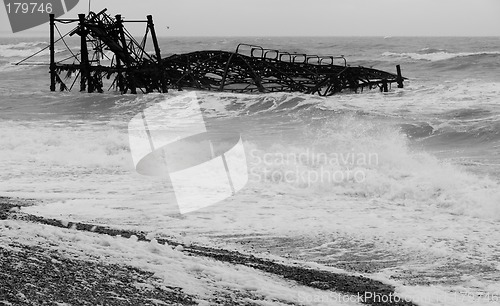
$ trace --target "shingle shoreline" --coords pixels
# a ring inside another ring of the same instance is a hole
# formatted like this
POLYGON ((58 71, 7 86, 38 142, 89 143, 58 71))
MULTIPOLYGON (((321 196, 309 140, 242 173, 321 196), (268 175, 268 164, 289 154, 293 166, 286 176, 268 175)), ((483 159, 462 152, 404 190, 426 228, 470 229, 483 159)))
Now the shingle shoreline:
MULTIPOLYGON (((167 243, 172 246, 182 245, 184 253, 195 256, 207 257, 216 260, 233 264, 246 266, 279 276, 285 279, 297 282, 299 284, 322 290, 337 292, 364 297, 361 302, 368 305, 387 306, 412 306, 417 304, 400 299, 394 299, 394 287, 385 283, 362 276, 350 275, 285 264, 234 251, 194 245, 184 245, 177 241, 161 238, 156 238, 159 244, 167 243)), ((15 219, 42 224, 63 228, 68 228, 100 234, 128 238, 134 235, 141 241, 149 241, 147 233, 116 229, 91 224, 68 222, 20 213, 10 213, 11 208, 33 204, 33 202, 4 198, 0 198, 0 219, 15 219)), ((192 298, 180 292, 170 291, 167 293, 155 293, 160 297, 172 299, 172 305, 192 305, 192 298)), ((117 266, 110 270, 123 271, 132 271, 130 267, 122 266, 117 266)), ((66 265, 78 267, 80 263, 65 262, 66 265)), ((38 251, 27 248, 22 252, 29 253, 38 251)), ((136 276, 146 272, 135 269, 136 276)), ((6 260, 2 265, 15 263, 6 260)), ((29 278, 29 275, 21 274, 21 278, 29 278)), ((1 250, 7 255, 14 256, 5 250, 1 250)), ((131 292, 124 289, 119 289, 123 292, 131 292)), ((17 273, 15 270, 9 273, 17 273)), ((115 304, 119 305, 129 305, 127 304, 115 304)), ((138 305, 148 305, 146 304, 134 304, 138 305)))

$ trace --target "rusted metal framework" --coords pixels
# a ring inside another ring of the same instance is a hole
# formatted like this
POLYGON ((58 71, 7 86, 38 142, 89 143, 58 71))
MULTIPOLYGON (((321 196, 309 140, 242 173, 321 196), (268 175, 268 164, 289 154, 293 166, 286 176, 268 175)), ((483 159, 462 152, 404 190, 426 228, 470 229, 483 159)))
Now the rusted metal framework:
POLYGON ((109 79, 113 77, 113 81, 110 87, 124 93, 129 92, 135 94, 139 88, 144 93, 156 91, 164 92, 168 90, 164 71, 161 65, 161 57, 152 17, 148 15, 146 20, 123 20, 120 14, 113 18, 106 13, 106 8, 98 13, 91 12, 87 15, 79 14, 79 19, 55 19, 54 15, 50 15, 50 60, 51 90, 55 92, 56 84, 60 84, 60 90, 71 90, 78 78, 80 82, 80 91, 97 92, 103 92, 103 79, 109 79), (65 35, 60 37, 64 43, 64 36, 80 35, 80 52, 75 54, 70 50, 72 56, 59 61, 55 60, 54 35, 57 23, 74 23, 78 21, 78 26, 65 35), (146 32, 142 41, 138 42, 124 27, 125 22, 137 22, 146 24, 146 32), (148 34, 150 34, 155 51, 154 55, 148 54, 145 50, 148 34), (61 73, 66 73, 66 79, 76 74, 71 85, 67 85, 61 77, 61 73), (108 56, 107 50, 111 52, 112 56, 108 56), (68 63, 69 59, 74 62, 68 63))
POLYGON ((344 91, 356 91, 368 88, 378 88, 385 92, 393 82, 402 88, 404 79, 398 64, 396 74, 370 68, 349 66, 344 56, 323 56, 291 53, 245 44, 239 44, 234 52, 216 50, 202 51, 173 55, 162 59, 151 14, 144 20, 124 20, 119 14, 112 18, 105 9, 98 13, 80 14, 78 19, 55 19, 54 15, 50 15, 50 60, 51 90, 55 91, 58 83, 61 90, 71 90, 79 79, 80 91, 103 92, 103 80, 111 80, 109 89, 113 88, 123 93, 152 92, 166 92, 170 89, 194 89, 248 93, 257 92, 299 92, 328 96, 344 91), (67 46, 63 38, 69 36, 80 35, 80 51, 76 54, 68 49, 72 56, 56 61, 55 43, 62 41, 67 46), (123 25, 127 22, 142 22, 146 24, 146 32, 141 42, 134 39, 123 25), (76 27, 66 34, 62 36, 56 23, 79 23, 76 27), (145 51, 149 35, 155 51, 152 55, 145 51), (55 29, 61 37, 55 41, 55 29), (65 78, 60 76, 65 73, 65 78))
POLYGON ((344 56, 323 56, 291 53, 245 44, 239 44, 235 52, 217 51, 200 51, 178 55, 174 55, 164 59, 162 64, 169 78, 170 86, 178 89, 187 88, 193 88, 207 90, 241 92, 302 92, 310 94, 318 94, 322 96, 328 96, 346 90, 357 91, 366 88, 378 87, 383 91, 387 91, 389 83, 397 83, 399 87, 403 86, 403 79, 398 65, 398 75, 370 68, 348 66, 344 56))

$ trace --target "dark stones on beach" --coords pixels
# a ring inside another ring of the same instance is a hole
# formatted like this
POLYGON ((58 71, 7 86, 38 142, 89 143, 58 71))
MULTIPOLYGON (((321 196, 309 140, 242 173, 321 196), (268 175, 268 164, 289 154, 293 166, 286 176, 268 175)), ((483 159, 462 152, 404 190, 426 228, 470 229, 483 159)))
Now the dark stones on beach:
POLYGON ((109 265, 101 263, 64 258, 55 252, 50 252, 41 248, 23 245, 10 245, 8 250, 0 246, 0 303, 7 301, 13 305, 56 305, 57 303, 73 305, 135 305, 195 305, 191 297, 185 294, 178 288, 170 288, 166 290, 154 283, 153 273, 122 265, 109 265))
MULTIPOLYGON (((129 282, 150 284, 154 280, 152 272, 143 271, 126 265, 109 265, 101 263, 64 258, 56 253, 44 249, 21 245, 13 245, 8 248, 0 247, 0 267, 0 294, 16 305, 37 305, 57 301, 80 305, 155 305, 154 300, 163 301, 171 305, 193 305, 193 297, 187 296, 178 288, 170 288, 166 290, 153 286, 153 290, 141 291, 129 282)), ((174 247, 181 246, 183 252, 189 255, 204 257, 237 265, 242 265, 273 274, 309 287, 351 295, 365 297, 367 293, 378 298, 367 298, 361 300, 364 304, 386 306, 390 305, 403 306, 412 306, 416 304, 402 300, 394 301, 394 286, 362 276, 337 273, 278 262, 234 251, 194 245, 186 245, 170 239, 156 238, 158 244, 167 244, 174 247)), ((149 241, 146 233, 115 229, 90 224, 67 222, 20 213, 10 212, 13 207, 29 205, 3 198, 0 202, 0 214, 5 218, 85 231, 106 235, 128 238, 135 235, 138 241, 149 241)), ((225 297, 223 305, 240 305, 237 303, 228 303, 231 297, 225 297)))

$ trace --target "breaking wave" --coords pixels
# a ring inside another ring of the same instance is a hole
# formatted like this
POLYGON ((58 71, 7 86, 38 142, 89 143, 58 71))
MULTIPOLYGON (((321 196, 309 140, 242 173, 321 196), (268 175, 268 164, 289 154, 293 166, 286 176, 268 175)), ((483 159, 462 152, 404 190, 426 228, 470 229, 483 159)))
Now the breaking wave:
POLYGON ((382 55, 386 57, 391 57, 406 58, 414 60, 431 61, 441 61, 448 60, 456 58, 465 57, 490 56, 500 56, 500 51, 478 52, 467 52, 451 53, 443 50, 437 49, 427 49, 422 52, 416 53, 404 53, 384 52, 382 55))
MULTIPOLYGON (((0 58, 26 57, 31 55, 39 51, 48 45, 46 42, 20 42, 22 43, 0 45, 0 58)), ((47 49, 38 55, 45 55, 45 56, 49 54, 49 50, 47 49)))
MULTIPOLYGON (((397 125, 391 126, 379 125, 378 121, 352 114, 343 114, 334 117, 306 133, 302 134, 297 130, 292 137, 301 139, 300 143, 291 144, 293 140, 283 143, 277 142, 266 149, 254 143, 247 144, 252 152, 248 162, 259 162, 251 166, 251 177, 261 178, 265 175, 263 185, 285 190, 289 193, 312 193, 318 196, 348 196, 356 198, 377 199, 397 205, 421 207, 438 207, 454 214, 500 219, 500 210, 496 204, 500 199, 500 187, 498 182, 469 173, 464 167, 440 160, 429 153, 411 148, 408 134, 426 137, 433 133, 433 129, 427 124, 405 126, 406 130, 398 129, 397 125)), ((470 139, 475 136, 471 132, 470 139)))
MULTIPOLYGON (((38 41, 40 42, 22 42, 14 44, 0 44, 0 61, 11 61, 14 59, 20 59, 25 58, 39 52, 35 57, 36 58, 43 57, 47 58, 49 54, 48 42, 38 41)), ((56 48, 55 52, 58 53, 66 52, 65 49, 56 48)))

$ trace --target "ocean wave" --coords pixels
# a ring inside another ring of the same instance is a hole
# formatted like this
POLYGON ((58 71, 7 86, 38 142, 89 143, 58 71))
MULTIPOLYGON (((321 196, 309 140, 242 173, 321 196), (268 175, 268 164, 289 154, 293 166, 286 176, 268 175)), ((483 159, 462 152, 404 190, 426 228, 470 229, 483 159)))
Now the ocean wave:
POLYGON ((40 65, 45 63, 40 62, 35 63, 35 65, 14 65, 13 63, 9 62, 1 61, 0 59, 0 72, 8 72, 23 71, 35 69, 43 69, 47 70, 48 65, 46 66, 40 65))
POLYGON ((419 50, 419 53, 424 54, 430 54, 434 53, 447 52, 447 50, 446 49, 432 48, 423 48, 419 50))
POLYGON ((431 124, 424 122, 420 123, 411 123, 413 124, 407 123, 401 124, 399 125, 400 131, 409 137, 414 139, 419 138, 427 137, 433 135, 435 131, 431 124))
POLYGON ((473 52, 466 52, 452 53, 444 51, 438 51, 436 52, 412 53, 404 53, 384 52, 382 55, 386 57, 393 57, 406 58, 414 60, 433 61, 431 62, 437 61, 441 61, 448 60, 456 58, 464 57, 479 56, 496 56, 500 55, 500 51, 495 51, 473 52))
POLYGON ((0 44, 0 47, 3 47, 13 49, 24 49, 28 48, 44 46, 48 45, 48 42, 44 41, 37 41, 35 42, 21 42, 14 44, 0 44))
MULTIPOLYGON (((301 144, 294 145, 277 143, 269 148, 260 147, 255 143, 246 143, 253 152, 249 158, 250 168, 250 176, 261 181, 263 186, 279 190, 283 189, 290 193, 306 194, 311 193, 318 197, 343 195, 356 198, 379 199, 393 204, 424 209, 426 206, 439 208, 450 213, 485 218, 500 219, 500 211, 497 206, 500 196, 500 186, 495 181, 472 174, 460 166, 440 160, 432 155, 423 151, 414 151, 410 148, 407 136, 394 127, 382 126, 370 121, 348 115, 332 119, 319 129, 311 132, 309 137, 303 138, 301 144)), ((428 132, 425 128, 424 134, 428 132)))
POLYGON ((454 146, 461 145, 465 147, 471 147, 482 148, 478 145, 489 145, 500 142, 500 119, 485 120, 478 120, 473 122, 453 121, 444 122, 435 128, 433 132, 426 141, 440 144, 443 146, 449 146, 451 143, 454 146))
POLYGON ((223 93, 203 92, 198 95, 203 111, 209 116, 232 117, 244 115, 245 116, 256 116, 264 114, 277 113, 285 113, 292 115, 307 109, 315 109, 321 112, 320 105, 325 99, 317 96, 313 96, 300 93, 271 93, 263 95, 243 94, 223 93))
POLYGON ((456 109, 448 111, 447 111, 441 115, 444 119, 451 120, 470 120, 487 118, 491 116, 491 110, 480 108, 458 108, 460 109, 456 109))
POLYGON ((500 141, 500 114, 493 110, 479 107, 473 108, 461 108, 436 114, 427 121, 404 123, 398 125, 401 132, 405 134, 409 138, 413 140, 422 140, 430 146, 438 145, 445 148, 453 146, 470 147, 480 148, 500 141))
MULTIPOLYGON (((42 56, 49 56, 48 42, 38 41, 40 42, 22 42, 14 44, 0 44, 0 58, 21 58, 30 56, 40 51, 45 48, 48 48, 37 54, 37 57, 42 56)), ((58 53, 64 52, 67 50, 63 49, 56 48, 55 52, 58 53)))
MULTIPOLYGON (((323 122, 335 119, 341 120, 344 116, 353 116, 358 120, 370 122, 384 121, 410 140, 432 139, 440 142, 444 145, 455 143, 460 139, 462 143, 471 145, 486 144, 492 141, 500 140, 500 115, 488 105, 478 105, 475 99, 498 96, 498 83, 489 83, 473 84, 465 83, 442 88, 434 88, 432 94, 434 99, 421 98, 429 101, 415 104, 416 109, 419 105, 432 112, 419 114, 411 121, 406 120, 402 121, 398 113, 401 109, 399 98, 395 97, 394 103, 380 102, 380 94, 376 91, 362 95, 339 95, 334 98, 328 98, 313 96, 297 93, 274 93, 261 95, 203 92, 198 92, 198 98, 205 117, 210 119, 223 118, 255 118, 263 122, 275 120, 276 124, 280 121, 286 121, 291 124, 315 126, 323 122)), ((140 109, 141 105, 154 103, 165 98, 163 94, 140 97, 131 104, 116 104, 117 109, 121 112, 140 109)))

